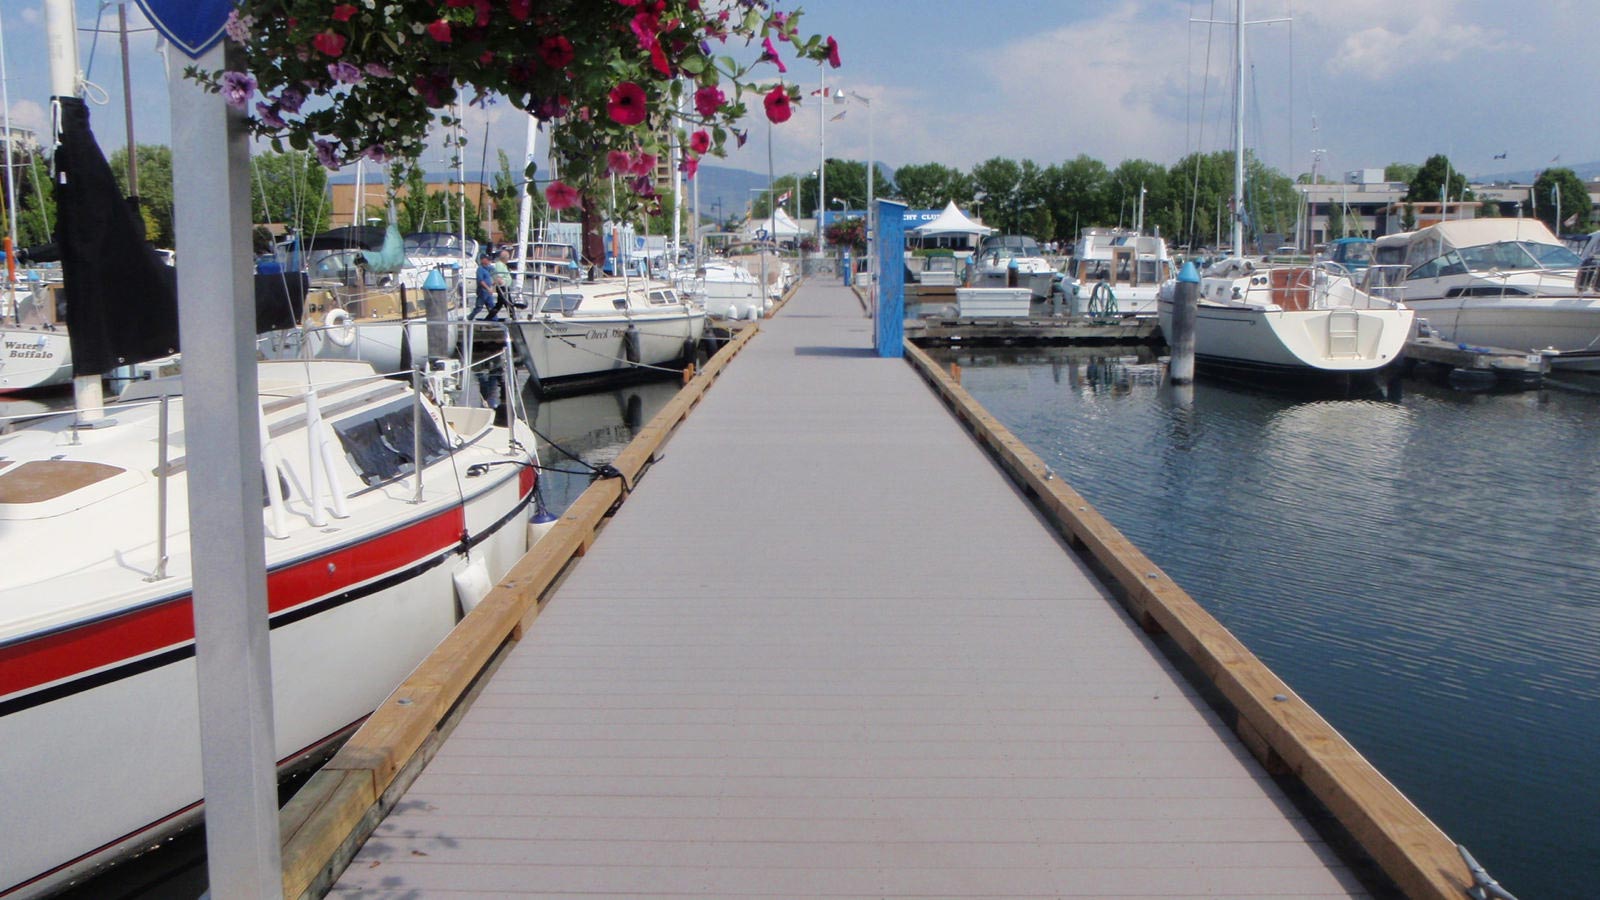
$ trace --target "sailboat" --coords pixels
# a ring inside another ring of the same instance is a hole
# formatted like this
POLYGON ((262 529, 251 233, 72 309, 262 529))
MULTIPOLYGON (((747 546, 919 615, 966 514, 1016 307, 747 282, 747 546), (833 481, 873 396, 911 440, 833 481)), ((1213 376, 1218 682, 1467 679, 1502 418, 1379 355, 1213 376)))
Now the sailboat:
MULTIPOLYGON (((1414 324, 1414 312, 1398 302, 1360 290, 1346 274, 1314 266, 1272 266, 1243 258, 1242 211, 1244 207, 1244 0, 1236 0, 1235 31, 1235 110, 1232 244, 1236 255, 1213 265, 1203 273, 1194 324, 1195 360, 1198 366, 1278 381, 1286 379, 1347 382, 1356 378, 1370 378, 1395 365, 1402 357, 1414 324)), ((1165 281, 1158 296, 1158 313, 1163 332, 1171 334, 1177 280, 1165 281)))
MULTIPOLYGON (((0 896, 47 894, 196 823, 203 812, 191 547, 198 542, 185 500, 195 448, 181 425, 186 386, 176 376, 133 383, 90 425, 70 413, 0 437, 0 550, 8 561, 0 575, 0 798, 0 896)), ((274 758, 282 771, 317 757, 368 715, 528 548, 536 482, 535 435, 516 418, 500 426, 493 410, 442 403, 443 379, 429 379, 429 392, 380 376, 365 362, 296 360, 259 363, 258 409, 263 466, 259 478, 272 664, 274 758)), ((82 100, 59 96, 63 125, 58 186, 65 285, 71 294, 73 358, 78 371, 150 359, 176 345, 176 291, 161 261, 148 258, 91 133, 82 100)))

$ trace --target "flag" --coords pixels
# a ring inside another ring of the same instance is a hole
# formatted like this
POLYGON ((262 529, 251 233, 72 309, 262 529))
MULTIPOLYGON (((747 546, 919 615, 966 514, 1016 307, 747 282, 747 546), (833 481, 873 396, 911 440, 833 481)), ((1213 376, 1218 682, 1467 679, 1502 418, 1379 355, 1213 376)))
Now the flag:
POLYGON ((789 199, 791 195, 791 191, 786 191, 776 199, 776 203, 780 204, 785 202, 789 199))

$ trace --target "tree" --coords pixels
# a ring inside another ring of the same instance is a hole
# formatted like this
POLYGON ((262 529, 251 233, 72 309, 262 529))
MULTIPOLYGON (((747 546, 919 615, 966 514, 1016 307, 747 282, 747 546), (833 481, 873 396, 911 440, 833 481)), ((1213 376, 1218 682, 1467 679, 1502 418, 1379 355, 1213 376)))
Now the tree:
POLYGON ((1427 159, 1408 183, 1409 189, 1405 199, 1412 202, 1438 202, 1448 176, 1449 183, 1445 199, 1452 201, 1473 199, 1473 195, 1467 185, 1466 176, 1451 165, 1447 157, 1442 154, 1435 154, 1427 159))
POLYGON ((1170 224, 1171 234, 1182 236, 1181 244, 1190 247, 1220 244, 1230 232, 1229 210, 1233 188, 1233 154, 1227 150, 1205 154, 1195 153, 1183 157, 1168 170, 1173 198, 1177 201, 1180 218, 1170 224))
POLYGON ((1563 167, 1547 169, 1537 177, 1532 190, 1536 214, 1555 234, 1588 232, 1591 216, 1591 201, 1586 187, 1573 170, 1563 167))
POLYGON ((1020 164, 1011 159, 996 157, 977 164, 972 170, 971 176, 977 192, 980 209, 986 223, 1004 233, 1015 233, 1018 229, 1018 208, 1017 204, 1023 171, 1020 164))
POLYGON ((1157 224, 1150 214, 1167 206, 1169 174, 1167 168, 1151 161, 1128 158, 1109 173, 1102 186, 1103 202, 1109 224, 1111 210, 1116 210, 1116 221, 1120 226, 1132 228, 1136 220, 1141 188, 1145 191, 1144 204, 1146 212, 1145 230, 1150 230, 1157 224))
MULTIPOLYGON (((402 233, 449 230, 457 233, 461 227, 461 198, 453 185, 445 189, 430 191, 424 175, 420 169, 413 168, 399 172, 391 172, 401 177, 397 207, 397 224, 402 233)), ((480 241, 486 238, 476 204, 469 197, 465 202, 466 233, 469 238, 480 241)))
POLYGON ((880 196, 898 196, 912 209, 941 209, 952 200, 959 205, 971 205, 975 187, 970 176, 956 169, 937 163, 927 163, 903 166, 896 171, 894 186, 889 190, 880 187, 876 193, 880 196))
POLYGON ((523 174, 512 172, 508 156, 504 150, 498 150, 498 169, 492 177, 489 193, 494 202, 495 218, 498 233, 505 239, 518 234, 520 228, 521 202, 524 190, 530 194, 531 204, 530 217, 534 227, 548 215, 545 199, 539 191, 533 190, 523 174))
POLYGON ((1346 236, 1346 226, 1343 205, 1339 203, 1329 203, 1326 217, 1327 223, 1325 233, 1325 240, 1331 241, 1346 236))
MULTIPOLYGON (((53 241, 53 227, 56 221, 54 197, 51 188, 48 157, 38 148, 24 149, 19 147, 12 159, 14 167, 13 180, 17 193, 15 204, 8 201, 0 212, 0 221, 6 226, 2 233, 9 234, 9 215, 12 209, 16 209, 19 248, 35 246, 53 241)), ((4 179, 0 177, 0 194, 5 186, 4 179)))
POLYGON ((1410 202, 1406 202, 1402 208, 1401 227, 1402 231, 1411 231, 1416 229, 1416 216, 1415 205, 1410 202))
POLYGON ((312 154, 301 152, 276 153, 268 151, 252 158, 252 221, 256 223, 281 223, 302 234, 315 234, 328 229, 331 215, 324 200, 326 185, 326 170, 318 164, 312 154))
POLYGON ((1384 172, 1385 181, 1410 184, 1416 177, 1419 167, 1413 164, 1394 162, 1386 166, 1384 172))
MULTIPOLYGON (((139 206, 145 218, 147 240, 159 247, 172 247, 174 243, 173 216, 172 160, 170 147, 140 144, 136 148, 139 206)), ((108 161, 121 191, 127 196, 129 188, 127 177, 127 148, 115 150, 108 161)))
POLYGON ((1109 174, 1105 165, 1097 160, 1082 154, 1071 160, 1045 167, 1041 175, 1045 206, 1054 219, 1054 235, 1075 239, 1080 228, 1102 224, 1108 220, 1103 204, 1104 186, 1109 174))

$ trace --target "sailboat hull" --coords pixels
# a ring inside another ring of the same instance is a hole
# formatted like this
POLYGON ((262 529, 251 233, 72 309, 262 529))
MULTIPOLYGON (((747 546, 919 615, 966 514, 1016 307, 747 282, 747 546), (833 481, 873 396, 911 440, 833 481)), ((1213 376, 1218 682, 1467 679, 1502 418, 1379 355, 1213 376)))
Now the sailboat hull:
MULTIPOLYGON (((1415 317, 1410 309, 1332 309, 1288 310, 1249 306, 1233 307, 1201 303, 1196 310, 1194 343, 1196 362, 1213 367, 1268 372, 1304 377, 1377 374, 1401 360, 1415 317)), ((1164 296, 1160 303, 1160 322, 1165 333, 1171 334, 1172 303, 1164 296)))
POLYGON ((71 382, 73 368, 70 343, 66 329, 22 326, 0 328, 0 392, 20 391, 62 385, 71 382))

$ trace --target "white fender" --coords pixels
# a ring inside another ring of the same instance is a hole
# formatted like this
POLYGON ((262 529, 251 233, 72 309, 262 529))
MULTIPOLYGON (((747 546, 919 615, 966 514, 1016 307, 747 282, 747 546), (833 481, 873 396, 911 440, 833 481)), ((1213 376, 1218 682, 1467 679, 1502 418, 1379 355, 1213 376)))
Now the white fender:
POLYGON ((489 592, 493 586, 488 573, 487 563, 480 553, 476 558, 452 574, 455 591, 463 616, 471 612, 489 592))
POLYGON ((327 312, 323 321, 323 325, 329 340, 341 347, 349 347, 354 343, 356 336, 356 326, 354 320, 347 311, 341 308, 336 308, 327 312))

